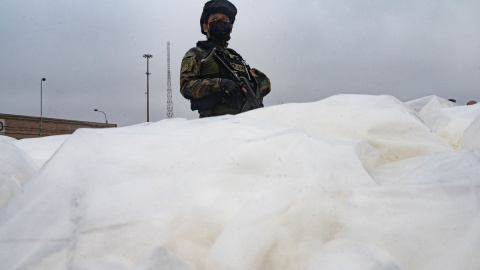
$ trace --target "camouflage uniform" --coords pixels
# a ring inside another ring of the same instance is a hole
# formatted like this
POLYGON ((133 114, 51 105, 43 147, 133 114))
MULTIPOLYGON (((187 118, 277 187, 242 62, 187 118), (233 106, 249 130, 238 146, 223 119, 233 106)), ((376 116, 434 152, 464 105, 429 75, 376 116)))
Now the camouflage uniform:
POLYGON ((244 63, 242 57, 232 49, 222 48, 210 41, 199 41, 196 47, 190 49, 184 56, 182 61, 180 79, 181 93, 185 98, 190 100, 192 105, 190 109, 199 111, 201 117, 228 114, 236 114, 241 112, 241 105, 245 104, 245 99, 223 91, 220 85, 222 78, 232 79, 223 66, 218 63, 213 57, 206 62, 201 63, 201 60, 205 58, 211 48, 216 47, 224 57, 223 59, 228 63, 232 70, 239 74, 244 74, 245 78, 248 78, 247 69, 251 78, 250 82, 255 93, 261 103, 264 96, 270 92, 271 88, 270 81, 266 75, 258 70, 252 69, 244 63))

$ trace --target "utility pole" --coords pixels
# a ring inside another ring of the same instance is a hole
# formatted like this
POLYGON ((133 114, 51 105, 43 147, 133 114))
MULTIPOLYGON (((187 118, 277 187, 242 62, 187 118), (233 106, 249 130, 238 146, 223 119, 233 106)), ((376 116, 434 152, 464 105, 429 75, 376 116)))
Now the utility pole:
POLYGON ((43 81, 47 81, 45 80, 47 79, 43 78, 41 80, 41 109, 40 126, 40 134, 38 135, 42 136, 43 130, 43 96, 42 98, 43 94, 43 81))
POLYGON ((170 43, 168 40, 167 45, 167 118, 172 118, 173 116, 173 110, 172 93, 171 82, 170 63, 170 43))
POLYGON ((147 97, 147 122, 149 122, 149 77, 151 73, 149 73, 149 59, 153 57, 153 55, 148 54, 144 54, 143 57, 147 59, 147 73, 146 71, 147 79, 147 93, 146 91, 147 97))

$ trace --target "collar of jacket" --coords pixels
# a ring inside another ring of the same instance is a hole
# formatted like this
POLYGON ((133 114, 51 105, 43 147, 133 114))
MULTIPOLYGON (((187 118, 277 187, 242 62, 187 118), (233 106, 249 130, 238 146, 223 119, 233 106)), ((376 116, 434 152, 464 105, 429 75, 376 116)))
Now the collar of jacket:
POLYGON ((205 41, 198 41, 196 45, 196 46, 205 50, 208 51, 214 47, 216 47, 222 50, 226 49, 228 46, 228 42, 225 42, 224 45, 220 45, 217 43, 212 39, 209 39, 205 41))

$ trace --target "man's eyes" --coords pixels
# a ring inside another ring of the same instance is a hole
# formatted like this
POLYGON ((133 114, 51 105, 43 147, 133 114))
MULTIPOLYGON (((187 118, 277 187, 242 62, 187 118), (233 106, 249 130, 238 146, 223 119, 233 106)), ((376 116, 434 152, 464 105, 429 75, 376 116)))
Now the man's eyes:
MULTIPOLYGON (((225 22, 229 22, 229 19, 227 18, 223 18, 220 20, 223 20, 225 22)), ((220 19, 218 18, 212 18, 212 21, 216 21, 220 19)))

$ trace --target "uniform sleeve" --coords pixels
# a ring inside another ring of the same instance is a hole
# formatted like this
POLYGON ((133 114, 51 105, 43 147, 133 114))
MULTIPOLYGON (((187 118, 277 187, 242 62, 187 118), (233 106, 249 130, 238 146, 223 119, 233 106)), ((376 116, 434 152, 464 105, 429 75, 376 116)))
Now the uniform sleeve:
POLYGON ((221 91, 220 84, 221 79, 217 78, 201 79, 200 75, 201 65, 201 61, 206 55, 206 53, 198 48, 191 48, 185 55, 182 60, 180 76, 180 91, 183 96, 187 99, 198 99, 206 97, 218 91, 221 91))
POLYGON ((254 68, 253 67, 250 71, 251 74, 256 81, 257 83, 258 90, 259 90, 261 94, 261 95, 262 100, 264 96, 271 92, 271 84, 269 78, 262 72, 254 68))

